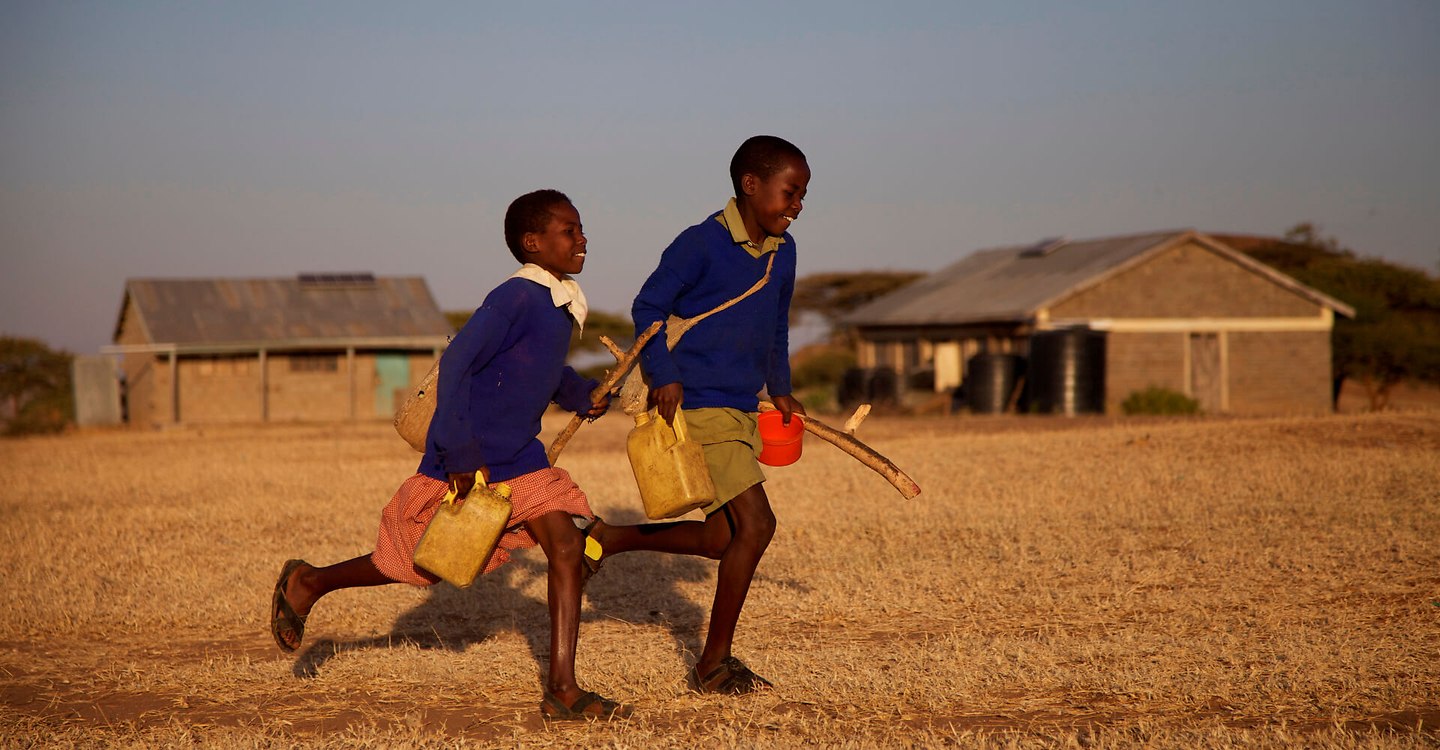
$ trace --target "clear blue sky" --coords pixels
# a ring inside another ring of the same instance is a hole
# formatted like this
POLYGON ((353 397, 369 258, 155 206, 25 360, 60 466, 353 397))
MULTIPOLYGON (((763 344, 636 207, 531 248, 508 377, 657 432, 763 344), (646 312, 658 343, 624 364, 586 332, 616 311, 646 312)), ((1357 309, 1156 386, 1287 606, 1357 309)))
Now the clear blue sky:
POLYGON ((807 152, 814 172, 806 213, 795 226, 802 274, 831 270, 936 269, 976 249, 1063 234, 1078 238, 1170 228, 1273 234, 1308 220, 1356 251, 1435 272, 1440 266, 1440 3, 1435 0, 1243 0, 1105 2, 462 3, 328 2, 9 2, 0 3, 0 330, 85 354, 109 342, 127 277, 289 276, 309 270, 424 275, 444 309, 472 309, 515 265, 501 241, 501 216, 513 196, 553 186, 576 200, 592 249, 581 281, 596 308, 622 313, 663 246, 729 197, 727 161, 740 141, 756 132, 785 136, 807 152))

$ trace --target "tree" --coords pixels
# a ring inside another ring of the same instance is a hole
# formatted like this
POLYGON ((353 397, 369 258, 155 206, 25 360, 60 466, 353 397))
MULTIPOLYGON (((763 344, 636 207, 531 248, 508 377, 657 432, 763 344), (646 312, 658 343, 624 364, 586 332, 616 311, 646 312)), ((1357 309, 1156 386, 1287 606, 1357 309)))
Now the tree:
POLYGON ((31 433, 57 432, 73 421, 74 405, 71 369, 72 354, 61 351, 54 351, 38 340, 12 337, 0 337, 0 423, 5 434, 13 435, 31 433))
POLYGON ((622 350, 627 348, 634 339, 634 323, 628 314, 616 314, 592 309, 588 312, 585 326, 581 336, 572 340, 570 353, 581 352, 607 352, 599 337, 603 335, 608 337, 622 350))
POLYGON ((905 271, 875 271, 871 272, 838 272, 811 274, 797 279, 792 298, 792 312, 797 314, 808 311, 821 314, 832 326, 845 314, 877 298, 903 287, 924 276, 923 272, 905 271))
POLYGON ((1292 227, 1281 240, 1257 243, 1242 249, 1254 258, 1356 308, 1355 319, 1336 319, 1333 342, 1333 369, 1337 384, 1345 379, 1355 379, 1365 389, 1372 411, 1386 407, 1392 387, 1408 378, 1433 383, 1440 382, 1440 281, 1424 272, 1373 258, 1359 258, 1334 238, 1322 236, 1316 226, 1307 222, 1292 227))
MULTIPOLYGON (((592 309, 588 311, 585 327, 581 336, 571 338, 570 354, 581 352, 604 352, 608 351, 600 340, 601 334, 606 336, 624 350, 634 338, 634 330, 633 323, 628 315, 620 315, 592 309)), ((474 311, 448 311, 443 314, 457 333, 469 319, 474 311)))
POLYGON ((461 310, 459 311, 448 311, 443 314, 454 332, 458 332, 473 314, 474 310, 461 310))

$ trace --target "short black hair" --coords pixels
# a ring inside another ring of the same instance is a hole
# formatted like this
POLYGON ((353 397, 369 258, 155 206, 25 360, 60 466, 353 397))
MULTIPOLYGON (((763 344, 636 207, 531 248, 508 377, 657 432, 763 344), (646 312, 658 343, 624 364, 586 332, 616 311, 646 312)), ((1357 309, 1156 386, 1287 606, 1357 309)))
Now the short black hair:
POLYGON ((795 159, 805 163, 806 159, 802 151, 793 144, 779 137, 768 135, 756 135, 744 141, 734 155, 730 165, 730 174, 736 197, 740 197, 742 193, 741 181, 744 174, 753 174, 763 179, 767 178, 781 170, 788 160, 795 159))
POLYGON ((525 233, 543 233, 547 227, 552 216, 551 208, 560 204, 573 204, 567 196, 559 191, 551 189, 542 189, 525 194, 513 200, 506 212, 504 220, 504 232, 506 244, 515 258, 522 264, 526 262, 522 241, 525 233))

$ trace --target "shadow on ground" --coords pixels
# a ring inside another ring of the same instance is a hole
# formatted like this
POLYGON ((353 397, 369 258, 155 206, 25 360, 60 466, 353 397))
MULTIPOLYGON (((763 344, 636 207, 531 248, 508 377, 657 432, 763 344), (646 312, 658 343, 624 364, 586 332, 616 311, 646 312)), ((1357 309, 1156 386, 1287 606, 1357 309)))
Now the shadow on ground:
MULTIPOLYGON (((469 589, 459 589, 443 582, 429 588, 429 595, 420 605, 401 615, 388 635, 354 640, 317 639, 299 652, 292 670, 295 677, 314 678, 327 662, 348 652, 405 645, 459 652, 504 632, 517 632, 524 637, 537 665, 537 675, 543 675, 549 652, 549 619, 546 601, 523 593, 524 583, 547 575, 547 560, 538 547, 513 556, 509 563, 479 578, 469 589)), ((701 631, 708 614, 708 595, 703 607, 684 595, 677 584, 714 580, 716 562, 702 558, 643 552, 608 557, 602 569, 590 579, 585 590, 581 626, 582 645, 586 623, 607 619, 663 626, 673 643, 680 669, 688 669, 703 645, 701 631)), ((645 518, 619 514, 612 519, 620 524, 645 523, 645 518)))

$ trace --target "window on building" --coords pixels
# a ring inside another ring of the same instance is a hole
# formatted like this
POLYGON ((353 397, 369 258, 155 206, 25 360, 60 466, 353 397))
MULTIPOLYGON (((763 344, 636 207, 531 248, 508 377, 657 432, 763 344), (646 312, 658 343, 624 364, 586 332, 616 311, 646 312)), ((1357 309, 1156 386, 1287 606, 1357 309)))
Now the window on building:
POLYGON ((201 356, 192 358, 195 374, 206 377, 217 377, 249 374, 252 360, 246 357, 230 356, 201 356))
POLYGON ((324 353, 297 353, 289 355, 289 371, 294 372, 338 372, 339 355, 324 353))

